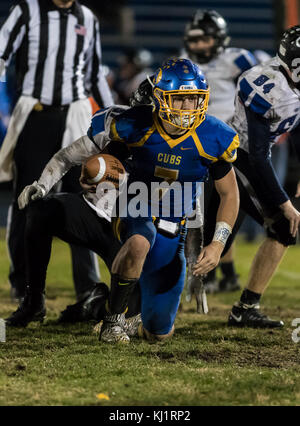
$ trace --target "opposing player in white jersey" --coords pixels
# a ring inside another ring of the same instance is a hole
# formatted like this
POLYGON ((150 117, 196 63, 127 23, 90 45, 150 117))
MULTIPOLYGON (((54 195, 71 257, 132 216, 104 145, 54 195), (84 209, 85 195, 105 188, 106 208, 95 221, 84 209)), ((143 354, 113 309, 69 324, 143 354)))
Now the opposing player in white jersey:
MULTIPOLYGON (((238 82, 238 88, 235 103, 235 114, 229 124, 238 131, 240 138, 240 146, 235 164, 240 193, 240 208, 244 210, 266 229, 267 237, 261 245, 253 261, 247 283, 239 301, 233 307, 229 317, 229 325, 257 327, 281 327, 284 322, 272 320, 261 313, 259 309, 259 301, 284 254, 288 245, 295 245, 300 219, 300 213, 294 207, 279 181, 271 163, 271 147, 283 133, 288 132, 296 154, 300 161, 300 26, 296 26, 289 29, 283 34, 278 51, 277 56, 265 63, 256 66, 242 75, 238 82)), ((299 182, 296 196, 300 196, 300 185, 299 182)), ((238 223, 233 232, 233 239, 238 229, 238 223)), ((231 245, 229 240, 226 250, 231 245)))
POLYGON ((234 102, 237 78, 245 71, 258 63, 253 54, 247 50, 239 48, 227 47, 230 40, 228 33, 227 24, 223 17, 217 12, 213 10, 197 10, 192 19, 186 26, 184 36, 184 41, 185 51, 181 56, 186 56, 199 65, 209 84, 211 93, 208 110, 209 114, 214 116, 226 122, 234 115, 234 102))

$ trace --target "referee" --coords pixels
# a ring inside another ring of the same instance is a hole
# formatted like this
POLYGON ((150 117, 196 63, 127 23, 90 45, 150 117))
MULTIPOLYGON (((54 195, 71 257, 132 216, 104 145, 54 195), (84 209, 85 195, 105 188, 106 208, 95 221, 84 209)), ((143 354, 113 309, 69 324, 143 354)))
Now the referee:
MULTIPOLYGON (((7 66, 15 53, 16 59, 16 88, 20 96, 14 109, 0 153, 0 182, 13 180, 13 200, 8 212, 7 239, 11 263, 9 274, 13 297, 22 298, 25 290, 25 268, 24 233, 26 216, 24 212, 18 209, 17 199, 23 188, 38 178, 50 158, 59 150, 85 134, 90 124, 92 108, 89 98, 92 95, 100 107, 108 107, 114 103, 108 85, 101 68, 101 46, 98 21, 91 11, 76 0, 23 0, 14 6, 0 30, 0 58, 7 66)), ((85 296, 99 279, 96 255, 84 248, 71 245, 73 276, 76 294, 78 300, 85 296)), ((56 190, 68 192, 76 192, 80 191, 79 180, 80 170, 76 168, 65 175, 62 186, 56 190)))

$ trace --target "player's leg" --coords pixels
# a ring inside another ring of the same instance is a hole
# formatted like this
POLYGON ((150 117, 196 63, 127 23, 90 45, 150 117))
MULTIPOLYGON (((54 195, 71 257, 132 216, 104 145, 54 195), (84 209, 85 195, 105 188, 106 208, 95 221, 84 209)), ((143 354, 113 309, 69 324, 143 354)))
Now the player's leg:
POLYGON ((13 291, 19 299, 24 296, 25 286, 24 280, 25 270, 24 240, 25 224, 25 214, 24 210, 19 210, 17 202, 17 198, 25 186, 38 179, 43 169, 49 160, 59 148, 57 144, 57 138, 62 137, 64 128, 57 121, 55 117, 46 112, 40 112, 32 110, 19 137, 14 152, 14 160, 15 166, 13 192, 13 200, 9 210, 7 229, 7 237, 8 249, 11 263, 9 273, 9 279, 13 291))
POLYGON ((114 224, 115 233, 120 235, 120 239, 124 242, 122 246, 114 260, 111 271, 111 279, 110 294, 108 306, 108 315, 105 317, 99 338, 102 341, 114 343, 117 342, 128 342, 129 338, 125 331, 126 326, 125 321, 125 314, 131 296, 136 286, 141 274, 146 257, 151 247, 154 243, 156 235, 156 229, 151 218, 141 218, 143 217, 133 218, 127 217, 120 220, 118 218, 114 224))
MULTIPOLYGON (((72 263, 72 272, 76 297, 79 302, 83 298, 90 293, 94 286, 94 284, 100 280, 100 273, 98 265, 97 257, 95 253, 81 246, 70 244, 72 263)), ((75 193, 82 190, 79 183, 80 171, 80 166, 72 168, 64 177, 62 181, 62 186, 61 191, 75 193)))
MULTIPOLYGON (((278 210, 273 219, 268 218, 269 224, 267 228, 267 237, 261 245, 252 263, 248 279, 246 286, 241 295, 239 302, 235 303, 229 316, 228 324, 234 326, 243 326, 269 328, 282 327, 284 322, 271 319, 262 313, 259 308, 260 300, 279 264, 288 246, 296 243, 289 233, 289 223, 278 210)), ((253 192, 250 198, 249 192, 239 182, 241 207, 262 226, 265 218, 264 218, 258 199, 254 197, 253 192)))
MULTIPOLYGON (((52 237, 56 236, 69 243, 75 244, 86 247, 95 251, 99 254, 110 269, 112 261, 120 247, 112 232, 110 223, 98 217, 94 211, 88 206, 79 194, 58 194, 49 196, 42 200, 30 203, 27 209, 27 216, 25 238, 26 266, 27 275, 22 278, 28 284, 26 295, 18 310, 7 320, 8 325, 25 325, 37 317, 41 318, 40 311, 44 311, 44 295, 46 274, 51 252, 52 237)), ((108 295, 103 300, 103 316, 104 314, 104 304, 108 295)))
MULTIPOLYGON (((219 266, 222 272, 223 278, 218 282, 216 275, 216 268, 208 273, 204 280, 205 284, 206 293, 216 293, 222 291, 233 291, 239 289, 240 285, 238 281, 238 275, 235 268, 234 251, 234 238, 231 236, 227 245, 222 254, 219 266)), ((210 183, 208 193, 205 198, 204 231, 204 246, 208 245, 212 240, 215 230, 216 218, 220 200, 219 196, 215 188, 211 188, 210 183)), ((241 209, 239 212, 235 228, 236 229, 235 236, 243 221, 245 214, 241 209)))
POLYGON ((164 340, 172 336, 174 332, 174 324, 184 284, 186 265, 184 254, 184 232, 175 239, 166 238, 158 233, 155 243, 147 258, 140 281, 142 294, 142 323, 139 328, 139 335, 151 340, 164 340))

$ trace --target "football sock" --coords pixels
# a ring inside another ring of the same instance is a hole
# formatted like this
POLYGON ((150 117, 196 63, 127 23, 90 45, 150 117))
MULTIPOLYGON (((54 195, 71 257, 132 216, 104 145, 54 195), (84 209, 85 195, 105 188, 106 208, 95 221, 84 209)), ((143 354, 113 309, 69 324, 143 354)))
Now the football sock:
POLYGON ((140 313, 141 311, 141 294, 140 285, 137 283, 130 296, 128 303, 128 309, 125 316, 127 318, 134 316, 140 313))
POLYGON ((252 290, 245 289, 244 290, 241 296, 240 301, 244 304, 251 305, 259 303, 261 296, 262 295, 257 293, 250 291, 252 290))
POLYGON ((222 263, 221 261, 220 266, 223 276, 227 278, 235 277, 236 275, 236 273, 235 269, 234 262, 226 262, 222 263))
POLYGON ((117 274, 111 274, 111 287, 109 299, 109 314, 120 314, 126 311, 131 294, 134 289, 138 279, 125 279, 121 277, 117 274))

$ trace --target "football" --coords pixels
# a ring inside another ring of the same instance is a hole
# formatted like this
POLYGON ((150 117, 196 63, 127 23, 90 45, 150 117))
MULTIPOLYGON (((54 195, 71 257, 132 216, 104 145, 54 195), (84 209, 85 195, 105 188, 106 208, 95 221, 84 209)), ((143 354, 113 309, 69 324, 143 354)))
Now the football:
POLYGON ((83 166, 83 173, 85 177, 88 184, 98 184, 104 182, 108 182, 113 184, 117 188, 119 188, 119 184, 123 182, 126 176, 126 172, 121 162, 115 157, 111 155, 107 154, 96 154, 87 159, 83 166))

